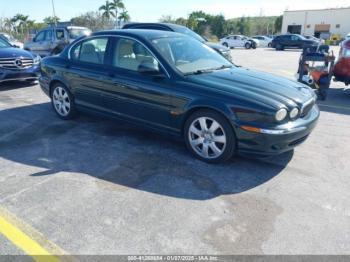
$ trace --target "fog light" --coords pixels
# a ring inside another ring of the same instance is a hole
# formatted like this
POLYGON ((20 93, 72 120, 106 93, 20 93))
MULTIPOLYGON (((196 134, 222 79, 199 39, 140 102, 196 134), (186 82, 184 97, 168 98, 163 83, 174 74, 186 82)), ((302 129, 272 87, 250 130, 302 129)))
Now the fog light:
POLYGON ((279 112, 278 110, 275 116, 276 120, 278 121, 282 121, 286 118, 287 114, 287 110, 283 108, 284 109, 280 109, 279 112))

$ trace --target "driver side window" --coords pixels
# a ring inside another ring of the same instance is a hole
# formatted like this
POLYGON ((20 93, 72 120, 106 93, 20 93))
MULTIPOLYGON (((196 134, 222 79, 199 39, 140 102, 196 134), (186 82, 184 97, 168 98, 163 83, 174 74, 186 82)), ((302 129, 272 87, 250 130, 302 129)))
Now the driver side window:
POLYGON ((127 39, 120 38, 116 43, 114 47, 113 57, 112 62, 112 66, 125 69, 132 71, 138 71, 140 65, 148 63, 159 70, 159 65, 157 61, 149 51, 141 44, 135 40, 127 39))
POLYGON ((44 41, 45 37, 46 31, 43 31, 39 33, 35 38, 35 42, 37 42, 44 41))

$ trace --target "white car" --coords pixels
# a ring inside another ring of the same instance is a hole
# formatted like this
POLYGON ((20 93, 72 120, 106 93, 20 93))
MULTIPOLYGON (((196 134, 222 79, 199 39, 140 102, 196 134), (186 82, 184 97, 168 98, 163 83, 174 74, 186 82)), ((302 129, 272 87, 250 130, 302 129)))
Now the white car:
POLYGON ((252 48, 254 49, 258 47, 259 45, 259 40, 254 39, 241 35, 230 35, 220 40, 220 44, 224 46, 229 48, 233 48, 240 47, 248 49, 252 48))
POLYGON ((260 47, 271 47, 272 41, 272 39, 266 36, 260 36, 262 35, 258 36, 260 35, 252 37, 254 39, 259 41, 260 47))
POLYGON ((12 36, 6 33, 4 33, 0 32, 0 37, 6 38, 4 39, 7 40, 12 46, 17 47, 23 49, 24 44, 21 42, 20 42, 17 40, 12 36))

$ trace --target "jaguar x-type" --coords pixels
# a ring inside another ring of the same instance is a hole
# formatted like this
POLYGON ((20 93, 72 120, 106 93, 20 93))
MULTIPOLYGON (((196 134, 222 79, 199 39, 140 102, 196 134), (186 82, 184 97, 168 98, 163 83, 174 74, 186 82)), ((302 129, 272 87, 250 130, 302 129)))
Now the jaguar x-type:
POLYGON ((69 46, 58 56, 43 59, 41 66, 42 75, 40 81, 42 89, 52 100, 53 108, 61 119, 72 119, 79 110, 129 121, 182 137, 191 153, 201 160, 211 163, 216 163, 228 160, 237 152, 254 154, 260 156, 278 154, 291 150, 296 146, 305 141, 315 126, 320 114, 316 103, 316 97, 312 90, 303 84, 265 73, 237 67, 206 45, 194 39, 178 33, 147 30, 101 31, 77 40, 69 46))

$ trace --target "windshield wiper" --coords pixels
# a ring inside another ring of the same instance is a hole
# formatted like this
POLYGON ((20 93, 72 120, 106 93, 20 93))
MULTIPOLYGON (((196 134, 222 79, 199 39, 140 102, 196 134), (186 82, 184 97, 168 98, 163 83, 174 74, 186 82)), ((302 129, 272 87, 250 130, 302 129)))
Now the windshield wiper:
POLYGON ((189 72, 184 74, 185 76, 190 75, 197 75, 206 73, 210 73, 214 71, 213 69, 200 69, 202 70, 192 71, 194 72, 189 72))
POLYGON ((202 69, 195 71, 186 73, 183 75, 197 75, 206 73, 210 73, 214 71, 223 70, 223 69, 232 68, 232 66, 230 65, 223 65, 217 68, 214 68, 202 69))

